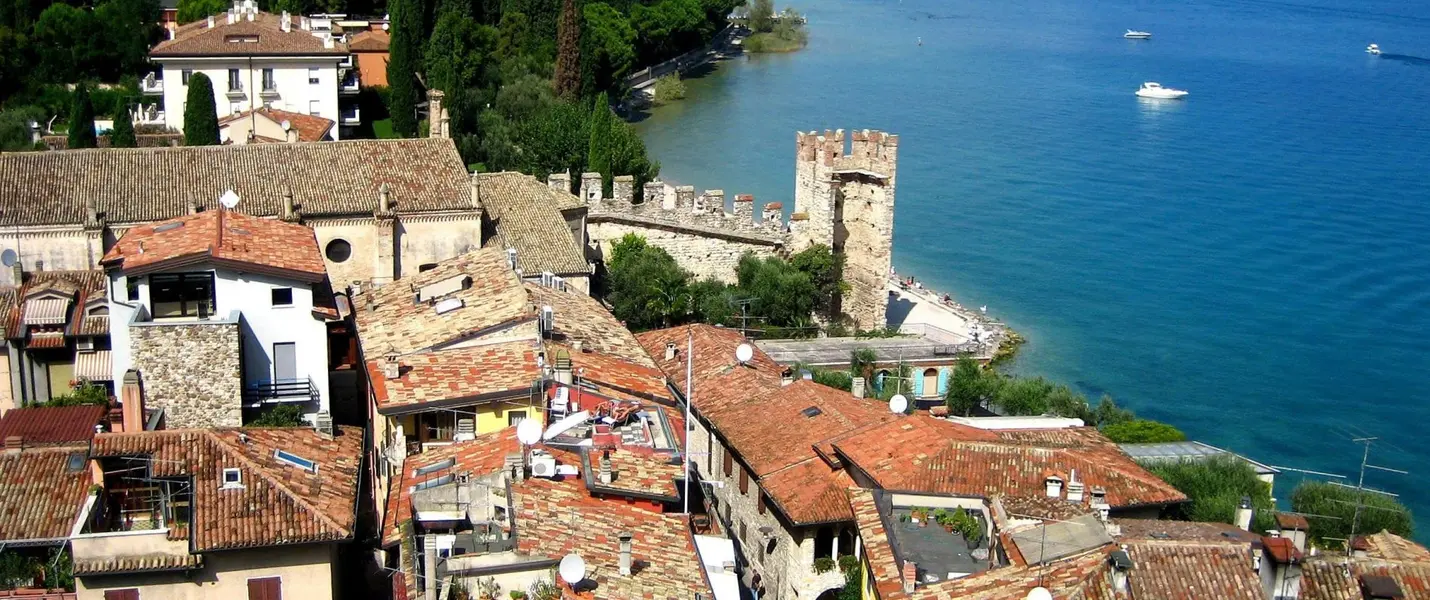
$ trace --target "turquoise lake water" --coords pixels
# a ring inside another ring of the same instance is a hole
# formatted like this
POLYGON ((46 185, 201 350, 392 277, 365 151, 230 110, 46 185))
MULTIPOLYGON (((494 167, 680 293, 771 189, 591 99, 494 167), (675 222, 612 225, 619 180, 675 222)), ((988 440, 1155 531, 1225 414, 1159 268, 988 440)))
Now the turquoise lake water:
MULTIPOLYGON (((792 204, 794 131, 843 127, 884 129, 901 134, 894 263, 970 306, 984 305, 1029 338, 1013 370, 1071 383, 1093 398, 1106 392, 1144 416, 1174 423, 1193 437, 1270 463, 1355 476, 1361 452, 1350 436, 1381 435, 1371 462, 1416 471, 1410 476, 1371 472, 1368 484, 1402 493, 1421 516, 1430 514, 1430 453, 1418 435, 1430 424, 1430 95, 1430 3, 1400 0, 1193 0, 1179 3, 1126 0, 821 0, 796 6, 810 17, 811 44, 801 53, 729 61, 689 83, 690 100, 658 110, 637 125, 669 180, 792 204), (1132 94, 1145 79, 1192 91, 1187 101, 1148 103, 1132 94), (1121 39, 1127 27, 1154 32, 1150 42, 1121 39), (1362 52, 1373 41, 1387 53, 1378 59, 1362 52)), ((1278 478, 1278 496, 1287 497, 1295 476, 1278 478)))

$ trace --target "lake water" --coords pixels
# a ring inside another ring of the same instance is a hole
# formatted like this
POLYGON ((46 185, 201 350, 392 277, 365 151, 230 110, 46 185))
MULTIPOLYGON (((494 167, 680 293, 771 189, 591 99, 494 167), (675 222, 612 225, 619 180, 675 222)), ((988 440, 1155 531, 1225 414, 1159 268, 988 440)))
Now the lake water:
MULTIPOLYGON (((1399 0, 1194 0, 1176 3, 1123 0, 821 0, 796 6, 810 17, 811 44, 801 53, 730 61, 689 82, 690 100, 658 110, 637 125, 669 180, 792 204, 794 130, 876 127, 901 134, 894 265, 971 306, 986 305, 1029 339, 1013 369, 1073 384, 1093 398, 1106 392, 1144 416, 1174 423, 1196 439, 1242 452, 1266 463, 1354 475, 1361 456, 1353 435, 1380 435, 1371 462, 1416 471, 1410 476, 1371 472, 1367 483, 1401 493, 1420 514, 1430 514, 1430 447, 1417 437, 1430 420, 1430 58, 1430 3, 1399 0), (1192 91, 1185 102, 1144 102, 1132 94, 1145 79, 1192 91), (1121 39, 1127 27, 1152 31, 1150 42, 1121 39), (1373 41, 1387 53, 1378 59, 1362 52, 1373 41)), ((1277 493, 1286 497, 1296 477, 1282 476, 1277 493)))

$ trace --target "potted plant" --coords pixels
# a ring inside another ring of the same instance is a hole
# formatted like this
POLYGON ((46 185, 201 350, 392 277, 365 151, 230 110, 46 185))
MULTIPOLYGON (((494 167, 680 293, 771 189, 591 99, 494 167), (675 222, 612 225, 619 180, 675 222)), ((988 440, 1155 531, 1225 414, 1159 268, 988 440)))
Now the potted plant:
POLYGON ((926 508, 917 507, 911 510, 911 517, 914 522, 918 523, 921 528, 927 525, 929 514, 926 508))
POLYGON ((961 524, 960 530, 965 538, 969 549, 977 548, 981 543, 983 536, 983 527, 978 518, 970 515, 966 515, 964 520, 961 524))
POLYGON ((947 531, 952 532, 954 523, 953 518, 953 514, 943 508, 939 508, 934 511, 932 515, 935 522, 944 527, 947 531))

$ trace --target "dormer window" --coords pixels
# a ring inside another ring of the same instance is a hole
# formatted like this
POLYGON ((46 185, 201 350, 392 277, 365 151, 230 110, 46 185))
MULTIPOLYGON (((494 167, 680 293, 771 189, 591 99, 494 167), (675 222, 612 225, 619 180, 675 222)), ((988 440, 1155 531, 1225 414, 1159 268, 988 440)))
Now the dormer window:
POLYGON ((232 489, 244 487, 242 481, 242 471, 238 468, 224 468, 222 471, 222 482, 221 489, 232 489))
POLYGON ((255 34, 237 34, 233 35, 225 35, 225 41, 229 43, 258 43, 259 39, 259 36, 255 34))

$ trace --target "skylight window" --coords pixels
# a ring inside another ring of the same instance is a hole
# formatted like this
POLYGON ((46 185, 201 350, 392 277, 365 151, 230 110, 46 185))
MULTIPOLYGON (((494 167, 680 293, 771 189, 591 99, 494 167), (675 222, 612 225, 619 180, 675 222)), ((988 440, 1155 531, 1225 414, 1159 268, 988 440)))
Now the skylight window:
POLYGON ((811 406, 807 408, 802 410, 801 412, 805 417, 812 418, 821 414, 822 414, 822 410, 815 406, 811 406))
POLYGON ((451 474, 447 474, 433 479, 417 483, 411 489, 412 492, 423 490, 448 484, 455 481, 455 477, 451 474))
POLYGON ((295 455, 282 450, 276 450, 274 456, 278 460, 312 473, 316 473, 318 466, 316 462, 295 455))
POLYGON ((66 465, 67 471, 73 473, 81 471, 85 465, 85 455, 81 453, 72 453, 68 456, 66 465))
POLYGON ((172 222, 168 223, 162 224, 154 228, 154 232, 163 232, 173 230, 184 226, 184 222, 172 222))
POLYGON ((258 35, 231 35, 225 36, 225 41, 229 43, 255 43, 259 42, 258 35))
POLYGON ((222 483, 221 488, 225 489, 238 488, 243 487, 242 480, 242 473, 240 469, 236 468, 224 468, 222 471, 222 483))
POLYGON ((452 468, 455 464, 455 459, 450 458, 434 464, 415 469, 413 475, 416 476, 421 476, 430 474, 439 471, 452 468))

